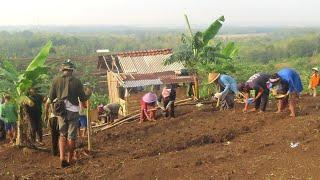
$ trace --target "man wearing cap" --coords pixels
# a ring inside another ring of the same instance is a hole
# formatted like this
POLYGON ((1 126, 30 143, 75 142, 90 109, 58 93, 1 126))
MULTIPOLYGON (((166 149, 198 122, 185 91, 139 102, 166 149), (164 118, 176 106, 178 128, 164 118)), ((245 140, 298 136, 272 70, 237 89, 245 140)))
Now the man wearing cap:
POLYGON ((277 99, 279 99, 278 104, 278 108, 277 113, 279 113, 283 111, 289 103, 290 117, 294 117, 296 116, 295 109, 296 104, 298 100, 299 96, 303 89, 302 83, 299 74, 295 71, 289 68, 285 68, 276 73, 271 76, 267 85, 271 90, 277 99))
POLYGON ((61 166, 62 168, 69 166, 74 157, 75 141, 76 141, 78 125, 79 125, 78 118, 79 120, 79 101, 84 102, 89 99, 92 90, 88 89, 84 90, 83 86, 80 80, 74 77, 73 74, 75 67, 71 60, 66 60, 62 65, 61 69, 62 75, 55 78, 51 87, 49 95, 49 102, 51 103, 64 102, 64 106, 60 106, 67 111, 62 115, 58 117, 59 131, 60 131, 59 146, 61 166), (68 160, 65 160, 65 153, 66 147, 68 150, 68 160))
POLYGON ((317 96, 317 87, 319 84, 319 73, 318 75, 319 69, 317 67, 313 67, 315 68, 312 68, 312 74, 310 80, 309 87, 310 91, 310 95, 314 95, 312 96, 315 97, 317 96))
POLYGON ((234 102, 235 95, 238 94, 237 85, 236 80, 234 79, 230 76, 224 74, 216 73, 209 73, 208 80, 208 84, 214 83, 219 86, 218 87, 220 92, 216 93, 214 96, 219 99, 221 100, 221 110, 230 109, 232 109, 233 108, 235 103, 234 102))
POLYGON ((267 83, 270 77, 270 75, 261 73, 257 73, 250 77, 249 80, 244 83, 239 83, 238 86, 238 90, 244 94, 245 98, 245 106, 243 112, 247 112, 248 110, 248 105, 251 103, 255 103, 255 108, 249 111, 253 112, 257 110, 260 108, 260 112, 265 112, 268 101, 269 94, 269 90, 266 83, 267 83), (255 91, 255 95, 251 102, 249 98, 250 94, 250 90, 254 90, 255 91))

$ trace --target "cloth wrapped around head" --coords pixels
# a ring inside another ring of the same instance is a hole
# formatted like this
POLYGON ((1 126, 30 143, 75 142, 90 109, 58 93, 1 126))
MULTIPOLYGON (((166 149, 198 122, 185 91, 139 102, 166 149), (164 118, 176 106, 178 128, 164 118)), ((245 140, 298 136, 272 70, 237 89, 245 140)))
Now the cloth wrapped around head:
POLYGON ((170 96, 171 90, 172 89, 167 89, 167 87, 164 87, 162 93, 163 98, 166 98, 170 96))
POLYGON ((274 74, 270 77, 269 82, 273 84, 274 83, 276 83, 280 81, 280 76, 276 73, 274 74))

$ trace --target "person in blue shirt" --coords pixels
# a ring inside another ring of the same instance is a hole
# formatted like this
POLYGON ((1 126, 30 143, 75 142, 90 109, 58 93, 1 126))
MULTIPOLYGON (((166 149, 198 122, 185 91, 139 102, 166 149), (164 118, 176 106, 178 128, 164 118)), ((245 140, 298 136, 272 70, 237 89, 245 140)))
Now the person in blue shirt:
POLYGON ((268 84, 269 88, 272 88, 274 93, 279 100, 278 103, 278 108, 277 113, 279 113, 283 111, 288 105, 289 103, 290 116, 295 118, 296 114, 295 109, 299 96, 303 89, 302 83, 300 77, 298 73, 292 69, 288 68, 285 68, 274 74, 270 77, 268 84))
POLYGON ((221 105, 221 110, 230 109, 232 109, 233 108, 235 103, 234 104, 235 95, 238 94, 237 83, 235 79, 230 76, 224 74, 216 73, 210 73, 208 78, 208 82, 209 84, 214 83, 219 86, 219 92, 214 95, 216 98, 220 99, 221 105))

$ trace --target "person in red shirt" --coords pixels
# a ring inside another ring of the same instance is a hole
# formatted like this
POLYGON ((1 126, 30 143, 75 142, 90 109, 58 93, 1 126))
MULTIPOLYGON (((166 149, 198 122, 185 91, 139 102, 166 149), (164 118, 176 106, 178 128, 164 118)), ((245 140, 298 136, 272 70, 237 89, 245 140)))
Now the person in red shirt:
POLYGON ((156 94, 149 92, 142 97, 141 104, 140 119, 139 123, 141 123, 146 120, 151 121, 155 121, 156 115, 155 117, 156 111, 156 107, 155 109, 157 98, 156 94))

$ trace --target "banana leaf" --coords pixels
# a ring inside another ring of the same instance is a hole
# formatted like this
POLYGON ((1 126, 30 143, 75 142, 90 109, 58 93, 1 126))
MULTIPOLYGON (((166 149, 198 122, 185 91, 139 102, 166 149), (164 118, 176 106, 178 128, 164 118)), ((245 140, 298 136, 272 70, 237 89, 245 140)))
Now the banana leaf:
POLYGON ((45 66, 44 65, 46 60, 50 52, 51 46, 52 46, 52 42, 50 41, 49 40, 46 44, 41 50, 38 54, 32 61, 27 68, 26 71, 32 71, 39 67, 45 66))
POLYGON ((11 73, 5 69, 4 68, 0 68, 0 75, 1 79, 4 78, 2 79, 7 79, 9 81, 13 83, 17 81, 18 80, 18 76, 12 73, 11 73))
POLYGON ((219 31, 222 26, 222 24, 225 20, 224 16, 222 16, 219 18, 209 26, 209 28, 204 31, 203 34, 203 40, 204 44, 206 44, 213 38, 214 38, 219 31))
POLYGON ((222 54, 227 57, 234 58, 235 55, 237 54, 238 50, 236 47, 234 42, 230 42, 230 44, 229 42, 223 50, 222 50, 221 54, 222 54))
POLYGON ((17 92, 20 97, 24 91, 25 92, 30 88, 31 88, 33 83, 32 80, 26 79, 21 80, 18 84, 16 90, 17 88, 17 92))
POLYGON ((1 67, 1 68, 5 69, 7 71, 12 74, 17 76, 19 74, 17 70, 15 65, 8 60, 4 60, 3 62, 2 60, 1 67))
POLYGON ((25 78, 32 80, 36 80, 38 78, 42 75, 47 73, 49 70, 49 68, 47 67, 38 67, 36 68, 32 71, 26 71, 24 74, 25 78))

